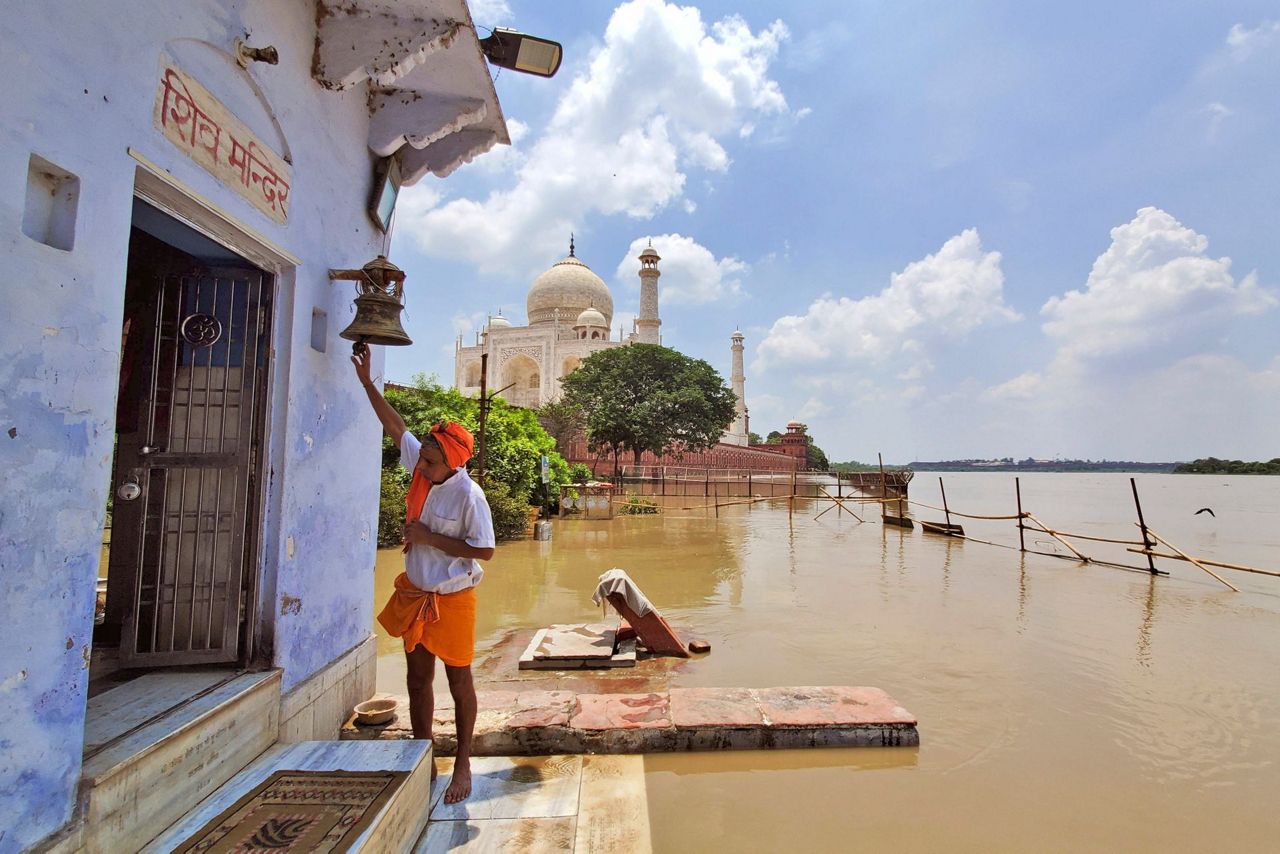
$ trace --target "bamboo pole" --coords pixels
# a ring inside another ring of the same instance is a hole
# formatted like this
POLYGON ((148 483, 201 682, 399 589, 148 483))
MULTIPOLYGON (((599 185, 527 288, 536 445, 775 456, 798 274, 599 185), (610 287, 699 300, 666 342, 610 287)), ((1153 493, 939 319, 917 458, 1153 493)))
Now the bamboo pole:
POLYGON ((1142 509, 1138 495, 1135 478, 1131 477, 1130 482, 1138 517, 1138 524, 1141 531, 1143 543, 1143 547, 1146 552, 1149 570, 1153 574, 1157 573, 1153 557, 1150 550, 1155 544, 1149 540, 1148 531, 1144 518, 1142 509))
POLYGON ((1186 554, 1163 538, 1153 530, 1147 529, 1152 537, 1184 559, 1195 565, 1231 589, 1235 592, 1239 592, 1239 589, 1215 573, 1196 558, 1186 554))
POLYGON ((1020 482, 1019 478, 1015 477, 1015 489, 1018 515, 1017 519, 1017 523, 1019 535, 1020 551, 1025 553, 1024 527, 1023 520, 1024 516, 1020 494, 1020 482))
MULTIPOLYGON (((1265 575, 1273 577, 1280 577, 1280 572, 1271 571, 1247 566, 1199 558, 1200 563, 1210 566, 1265 575)), ((1142 554, 1149 554, 1150 556, 1168 559, 1187 561, 1188 558, 1175 554, 1130 547, 1126 551, 1142 554)))
MULTIPOLYGON (((1077 551, 1072 545, 1047 526, 1031 513, 1028 512, 1024 515, 1040 526, 1043 532, 1048 534, 1061 543, 1075 555, 1082 562, 1087 563, 1091 562, 1091 559, 1077 551)), ((1022 532, 1021 519, 1020 521, 1020 537, 1022 532)))
POLYGON ((831 496, 828 490, 821 485, 817 488, 823 493, 823 496, 834 502, 833 506, 825 509, 814 518, 817 519, 834 508, 841 508, 852 515, 860 522, 864 522, 856 513, 844 506, 844 500, 840 498, 831 496))

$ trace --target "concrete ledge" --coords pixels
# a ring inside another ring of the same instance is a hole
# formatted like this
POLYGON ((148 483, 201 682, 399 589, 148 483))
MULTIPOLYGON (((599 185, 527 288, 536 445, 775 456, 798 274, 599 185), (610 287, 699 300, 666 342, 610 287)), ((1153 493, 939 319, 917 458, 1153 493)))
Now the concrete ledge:
POLYGON ((371 633, 366 639, 282 696, 280 711, 279 742, 284 743, 334 739, 355 705, 373 696, 376 682, 376 638, 371 633))
MULTIPOLYGON (((868 687, 794 687, 790 688, 677 688, 640 694, 576 694, 565 691, 481 691, 474 743, 475 756, 541 755, 591 753, 613 754, 742 749, 884 746, 918 746, 917 720, 882 690, 868 687)), ((397 718, 384 726, 362 727, 349 720, 339 736, 345 740, 411 739, 406 698, 400 697, 397 718)), ((450 698, 440 698, 432 731, 438 755, 452 755, 456 749, 454 710, 450 698)))

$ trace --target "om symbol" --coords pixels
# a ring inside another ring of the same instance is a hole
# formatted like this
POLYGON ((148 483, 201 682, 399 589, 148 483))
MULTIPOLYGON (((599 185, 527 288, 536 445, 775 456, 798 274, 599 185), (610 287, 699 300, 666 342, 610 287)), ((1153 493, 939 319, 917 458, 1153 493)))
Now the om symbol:
POLYGON ((215 316, 198 313, 190 315, 184 319, 181 325, 181 332, 183 337, 187 342, 196 347, 207 347, 218 341, 222 334, 222 324, 215 316))

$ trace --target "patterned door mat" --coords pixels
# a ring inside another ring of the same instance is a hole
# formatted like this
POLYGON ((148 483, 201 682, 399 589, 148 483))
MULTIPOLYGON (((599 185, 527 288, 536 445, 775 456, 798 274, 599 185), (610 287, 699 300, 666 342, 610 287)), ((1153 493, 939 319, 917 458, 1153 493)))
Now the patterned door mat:
POLYGON ((407 777, 409 772, 372 771, 277 771, 183 842, 175 851, 226 854, 233 852, 347 852, 407 777))

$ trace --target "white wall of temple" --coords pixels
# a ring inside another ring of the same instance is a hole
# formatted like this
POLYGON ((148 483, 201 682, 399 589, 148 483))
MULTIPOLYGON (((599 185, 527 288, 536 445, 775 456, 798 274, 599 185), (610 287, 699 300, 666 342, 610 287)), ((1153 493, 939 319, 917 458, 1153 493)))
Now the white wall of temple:
POLYGON ((363 641, 370 634, 378 486, 379 426, 352 374, 347 343, 336 336, 351 318, 351 287, 328 279, 330 267, 358 267, 380 252, 384 241, 365 213, 374 164, 366 145, 370 118, 364 86, 340 93, 323 89, 311 78, 317 7, 303 0, 95 3, 52 1, 9 5, 0 21, 0 104, 0 243, 8 279, 0 299, 6 329, 0 340, 0 420, 0 482, 9 501, 0 520, 0 615, 10 637, 0 649, 0 678, 6 687, 2 721, 7 746, 0 754, 0 848, 18 850, 36 844, 71 818, 80 771, 95 593, 106 500, 111 480, 126 265, 135 182, 140 171, 209 209, 281 252, 274 317, 270 418, 265 449, 260 608, 275 664, 284 668, 286 689, 363 641), (153 124, 163 54, 202 84, 265 144, 292 161, 288 219, 279 224, 196 162, 153 124), (237 66, 229 53, 243 35, 279 49, 280 65, 237 66), (54 180, 76 198, 54 197, 56 223, 39 230, 39 180, 54 180), (322 351, 310 346, 315 313, 328 316, 322 351))

